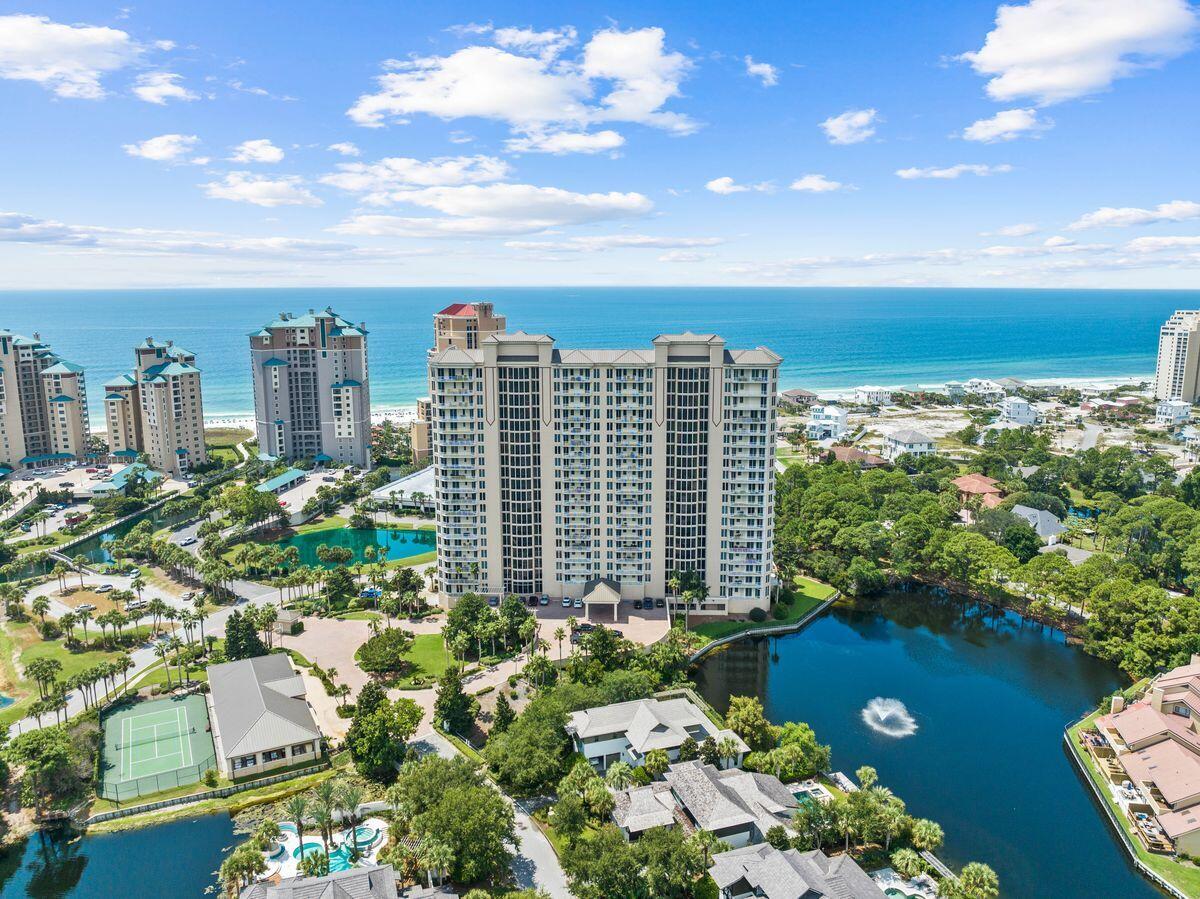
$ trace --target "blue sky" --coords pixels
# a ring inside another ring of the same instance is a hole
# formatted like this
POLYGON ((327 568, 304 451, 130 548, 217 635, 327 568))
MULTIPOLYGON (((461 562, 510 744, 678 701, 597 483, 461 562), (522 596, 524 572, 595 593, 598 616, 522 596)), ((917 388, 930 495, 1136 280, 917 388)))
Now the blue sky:
POLYGON ((1194 287, 1200 262, 1198 11, 1185 0, 1039 0, 999 8, 994 2, 831 2, 559 5, 517 3, 204 3, 0 5, 0 288, 292 285, 703 284, 1194 287))

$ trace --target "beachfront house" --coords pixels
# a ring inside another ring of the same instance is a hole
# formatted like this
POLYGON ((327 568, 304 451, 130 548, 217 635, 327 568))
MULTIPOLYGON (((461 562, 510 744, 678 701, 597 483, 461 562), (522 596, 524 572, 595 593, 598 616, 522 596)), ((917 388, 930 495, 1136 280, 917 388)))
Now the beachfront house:
POLYGON ((689 832, 700 829, 707 830, 734 847, 764 842, 767 831, 776 825, 788 828, 799 807, 798 800, 789 788, 773 775, 739 770, 735 768, 720 770, 697 759, 670 765, 660 781, 614 793, 613 819, 627 839, 634 840, 653 827, 681 825, 689 832))
POLYGON ((768 845, 754 845, 715 854, 708 872, 720 891, 721 899, 823 899, 830 896, 839 899, 884 899, 885 893, 849 854, 843 853, 831 858, 819 850, 800 851, 795 849, 782 851, 768 845))
POLYGON ((699 708, 686 697, 665 699, 651 698, 620 703, 574 712, 569 717, 566 729, 573 742, 575 751, 583 755, 598 771, 603 772, 615 761, 622 760, 634 766, 642 765, 648 752, 655 749, 663 749, 671 760, 678 760, 680 747, 689 737, 698 744, 710 737, 719 742, 726 738, 732 739, 737 747, 737 755, 728 762, 738 766, 750 748, 732 731, 717 728, 699 708))
POLYGON ((936 454, 936 444, 933 438, 915 430, 905 429, 889 435, 885 438, 884 454, 887 459, 894 461, 901 455, 923 456, 936 454))
POLYGON ((1009 396, 999 401, 1000 421, 1020 426, 1035 425, 1038 420, 1037 411, 1024 399, 1017 396, 1009 396))
POLYGON ((1151 851, 1200 854, 1200 704, 1200 654, 1193 654, 1189 663, 1155 677, 1142 698, 1128 705, 1120 694, 1112 698, 1109 714, 1096 719, 1094 732, 1084 733, 1084 746, 1107 779, 1114 799, 1127 817, 1144 846, 1151 851))
POLYGON ((803 389, 796 388, 783 391, 779 394, 779 402, 806 408, 811 406, 817 402, 818 398, 817 394, 803 389))
POLYGON ((319 760, 322 753, 322 736, 306 698, 306 691, 302 677, 294 670, 287 654, 270 654, 263 656, 209 666, 207 671, 210 690, 207 697, 218 770, 227 778, 246 778, 276 769, 319 760))
POLYGON ((1155 423, 1169 427, 1176 427, 1190 420, 1191 404, 1179 399, 1160 400, 1156 405, 1155 416, 1155 423))
POLYGON ((1034 508, 1016 503, 1010 511, 1027 521, 1046 545, 1051 546, 1057 544, 1061 535, 1065 534, 1068 530, 1058 518, 1049 511, 1034 508))
POLYGON ((977 378, 972 378, 962 385, 965 394, 979 397, 984 403, 993 403, 1001 401, 1007 393, 1003 386, 994 380, 977 378))
POLYGON ((811 440, 839 440, 848 432, 848 414, 846 410, 834 405, 814 406, 810 412, 810 416, 806 426, 806 436, 811 440))
POLYGON ((890 389, 872 385, 865 385, 854 388, 854 402, 861 405, 886 405, 892 402, 892 393, 890 389))

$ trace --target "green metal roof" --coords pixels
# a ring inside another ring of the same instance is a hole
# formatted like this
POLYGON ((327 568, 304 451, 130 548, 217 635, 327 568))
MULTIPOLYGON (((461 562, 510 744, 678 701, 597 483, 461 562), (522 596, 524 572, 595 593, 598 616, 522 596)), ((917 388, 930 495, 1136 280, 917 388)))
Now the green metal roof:
POLYGON ((258 485, 255 489, 259 492, 273 492, 281 488, 288 486, 297 481, 305 478, 305 472, 295 468, 290 468, 282 473, 258 485))
POLYGON ((127 387, 136 383, 136 379, 131 374, 122 374, 106 382, 103 386, 107 388, 127 387))
POLYGON ((330 387, 333 389, 351 387, 362 387, 362 382, 352 379, 347 379, 343 381, 335 383, 330 387))
POLYGON ((75 402, 75 398, 64 394, 60 394, 49 399, 49 402, 56 403, 64 403, 75 402))
POLYGON ((64 360, 59 360, 57 363, 43 370, 43 374, 72 374, 79 373, 84 371, 83 366, 64 360))
POLYGON ((286 361, 273 356, 271 359, 266 360, 263 364, 264 367, 268 367, 285 366, 289 364, 286 361))

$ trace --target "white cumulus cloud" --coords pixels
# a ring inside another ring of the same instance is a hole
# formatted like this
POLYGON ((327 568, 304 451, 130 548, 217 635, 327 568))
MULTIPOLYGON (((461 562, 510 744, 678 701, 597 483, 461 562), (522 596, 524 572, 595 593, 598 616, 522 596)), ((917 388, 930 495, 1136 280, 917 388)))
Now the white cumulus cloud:
POLYGON ((295 176, 273 177, 262 176, 246 172, 230 172, 221 180, 203 184, 207 197, 247 203, 270 208, 284 206, 323 206, 322 201, 311 193, 300 178, 295 176))
POLYGON ((360 149, 352 142, 338 142, 327 147, 327 150, 337 153, 343 156, 353 157, 357 157, 361 155, 360 149))
POLYGON ((101 78, 137 61, 145 50, 124 31, 107 27, 61 24, 46 17, 20 14, 0 16, 0 79, 33 81, 63 98, 100 99, 106 95, 101 78))
POLYGON ((827 119, 820 123, 820 127, 825 133, 832 144, 852 144, 865 141, 876 133, 876 126, 879 121, 877 110, 872 109, 853 109, 827 119))
POLYGON ((731 177, 723 176, 710 180, 705 184, 705 188, 711 192, 723 195, 752 191, 768 193, 774 191, 774 185, 770 182, 762 182, 755 184, 739 184, 731 177))
POLYGON ((1028 96, 1044 106, 1106 90, 1114 80, 1160 65, 1189 49, 1197 23, 1197 11, 1185 0, 1034 0, 1022 5, 1000 5, 993 28, 980 49, 960 56, 980 74, 989 78, 986 89, 992 99, 1004 102, 1028 96))
POLYGON ((537 131, 509 139, 505 143, 506 149, 515 153, 546 153, 557 155, 576 153, 590 154, 614 150, 622 146, 625 142, 624 136, 615 131, 607 129, 595 132, 554 131, 550 132, 537 131))
POLYGON ((1019 237, 1028 236, 1037 232, 1039 229, 1038 225, 1033 223, 1019 223, 1013 225, 1005 226, 998 229, 994 232, 984 232, 982 236, 994 236, 1019 237))
POLYGON ((1160 204, 1152 209, 1132 207, 1103 207, 1082 216, 1068 226, 1068 230, 1081 230, 1103 227, 1122 227, 1169 222, 1177 222, 1196 218, 1200 218, 1200 203, 1190 201, 1177 200, 1160 204))
POLYGON ((1053 127, 1053 121, 1046 119, 1040 119, 1035 108, 1016 108, 998 112, 992 117, 978 120, 963 130, 962 137, 967 140, 988 143, 1013 140, 1025 134, 1037 133, 1053 127))
POLYGON ((485 183, 502 180, 509 175, 509 163, 495 157, 483 156, 458 156, 421 160, 405 157, 388 157, 373 163, 342 163, 337 166, 338 171, 324 176, 320 179, 322 183, 363 196, 364 201, 372 205, 381 205, 407 201, 407 192, 417 188, 485 183))
POLYGON ((744 60, 747 75, 759 79, 764 87, 774 86, 778 84, 778 71, 776 67, 768 63, 755 61, 751 56, 747 55, 744 60))
POLYGON ((199 99, 199 95, 183 86, 181 82, 183 76, 175 73, 161 72, 150 72, 138 76, 132 92, 141 100, 158 105, 165 105, 168 100, 192 101, 199 99))
POLYGON ((840 182, 831 180, 820 174, 807 174, 791 182, 790 189, 795 191, 819 193, 836 191, 846 187, 840 182))
POLYGON ((1128 251, 1138 253, 1151 253, 1177 249, 1183 249, 1200 248, 1200 235, 1196 236, 1152 236, 1136 238, 1125 245, 1128 251))
POLYGON ((284 151, 275 145, 268 139, 254 139, 245 141, 234 147, 230 161, 245 163, 264 163, 271 164, 279 162, 284 158, 284 151))
POLYGON ((897 170, 896 175, 903 179, 956 179, 965 173, 980 176, 988 176, 994 174, 1012 172, 1012 166, 1007 164, 992 165, 980 164, 958 164, 948 167, 926 167, 922 168, 914 167, 897 170))
POLYGON ((198 136, 173 133, 160 135, 137 143, 122 145, 127 155, 163 162, 174 162, 183 160, 188 156, 199 142, 198 136))

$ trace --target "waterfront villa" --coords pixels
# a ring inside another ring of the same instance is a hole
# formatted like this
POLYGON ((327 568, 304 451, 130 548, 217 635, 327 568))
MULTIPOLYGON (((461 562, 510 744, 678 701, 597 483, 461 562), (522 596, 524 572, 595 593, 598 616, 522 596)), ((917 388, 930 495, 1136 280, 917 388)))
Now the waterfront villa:
POLYGON ((755 845, 715 854, 708 872, 717 885, 722 899, 822 899, 827 896, 842 899, 883 899, 885 893, 847 853, 832 858, 817 850, 803 852, 793 849, 782 851, 768 845, 755 845))
POLYGON ((1196 724, 1200 711, 1200 654, 1194 654, 1189 663, 1155 677, 1143 698, 1127 706, 1122 696, 1113 697, 1110 713, 1095 720, 1095 731, 1083 734, 1083 744, 1109 782, 1111 792, 1146 848, 1152 851, 1200 854, 1200 730, 1196 724))
POLYGON ((689 737, 698 744, 711 737, 718 742, 726 738, 732 739, 738 748, 737 756, 730 761, 738 765, 750 748, 732 731, 718 729, 695 704, 686 698, 642 699, 574 712, 569 717, 566 729, 575 747, 598 771, 603 772, 614 762, 623 760, 634 766, 643 765, 647 753, 656 749, 664 749, 671 760, 678 760, 680 747, 689 737))
POLYGON ((788 827, 800 804, 789 788, 772 775, 745 771, 735 768, 720 770, 697 759, 671 765, 658 782, 617 792, 614 796, 613 819, 627 839, 636 839, 651 827, 680 825, 687 833, 705 829, 734 847, 761 843, 772 826, 788 827))
POLYGON ((806 408, 812 406, 818 399, 817 394, 807 390, 796 388, 783 391, 779 396, 779 401, 785 403, 806 408))
POLYGON ((855 387, 854 392, 854 402, 861 405, 886 405, 892 402, 892 391, 887 388, 871 385, 855 387))
POLYGON ((960 502, 966 505, 977 501, 984 508, 994 508, 1000 505, 1002 500, 1000 486, 996 480, 978 473, 971 473, 955 478, 952 482, 958 490, 960 502))
POLYGON ((1000 421, 1021 426, 1035 425, 1038 420, 1038 414, 1025 399, 1015 396, 1007 396, 999 402, 1000 421))
POLYGON ((864 468, 874 468, 886 465, 888 460, 882 457, 853 447, 836 445, 829 448, 829 453, 836 461, 854 465, 864 468))
POLYGON ((936 444, 934 439, 916 430, 906 429, 887 435, 884 450, 885 457, 892 461, 905 454, 916 456, 932 455, 936 453, 936 444))
POLYGON ((321 756, 322 736, 308 702, 302 677, 294 670, 288 657, 282 653, 268 655, 210 666, 207 670, 210 691, 208 695, 209 712, 219 772, 227 778, 243 778, 268 772, 273 769, 317 761, 321 756))
POLYGON ((1011 511, 1016 515, 1026 520, 1046 545, 1051 546, 1057 544, 1058 538, 1068 530, 1057 517, 1048 511, 1034 508, 1016 503, 1011 511))
POLYGON ((1171 427, 1178 426, 1189 420, 1191 411, 1191 404, 1179 399, 1160 400, 1156 405, 1155 418, 1155 423, 1171 427))
POLYGON ((977 378, 972 378, 962 385, 964 394, 977 396, 987 403, 1000 402, 1008 393, 1003 386, 994 380, 977 378))
POLYGON ((811 440, 839 440, 845 435, 848 429, 848 413, 843 409, 835 405, 814 406, 810 412, 810 416, 806 426, 806 436, 811 440))

